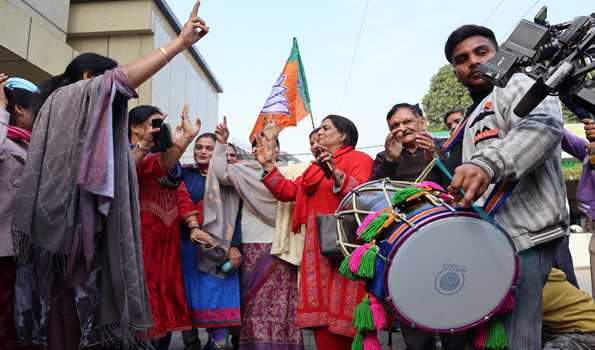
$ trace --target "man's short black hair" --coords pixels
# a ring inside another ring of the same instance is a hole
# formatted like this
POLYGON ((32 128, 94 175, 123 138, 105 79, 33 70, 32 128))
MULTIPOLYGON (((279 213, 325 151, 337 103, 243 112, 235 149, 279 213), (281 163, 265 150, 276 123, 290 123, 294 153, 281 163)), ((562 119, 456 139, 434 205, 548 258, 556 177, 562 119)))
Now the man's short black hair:
POLYGON ((423 113, 421 109, 418 104, 412 105, 414 104, 406 103, 398 103, 393 106, 389 111, 386 116, 386 120, 389 121, 394 114, 401 108, 406 108, 410 110, 416 117, 423 117, 423 113))
POLYGON ((445 113, 444 113, 442 118, 445 125, 447 124, 447 118, 451 115, 455 113, 460 113, 464 116, 465 113, 465 109, 461 107, 457 106, 452 108, 445 113))
POLYGON ((445 45, 444 52, 447 60, 452 63, 452 54, 456 46, 463 41, 468 38, 474 36, 481 36, 490 39, 497 51, 498 47, 496 38, 492 30, 486 27, 478 25, 474 25, 468 24, 469 25, 464 25, 458 28, 450 34, 445 45))

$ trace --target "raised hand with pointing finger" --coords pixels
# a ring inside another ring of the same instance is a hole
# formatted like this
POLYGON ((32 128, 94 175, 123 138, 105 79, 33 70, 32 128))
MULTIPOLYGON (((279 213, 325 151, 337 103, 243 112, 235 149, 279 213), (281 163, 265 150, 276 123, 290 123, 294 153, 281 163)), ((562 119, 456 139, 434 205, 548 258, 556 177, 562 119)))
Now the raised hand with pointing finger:
POLYGON ((227 118, 225 115, 223 118, 223 122, 217 125, 215 132, 217 143, 223 144, 227 144, 230 133, 228 128, 227 125, 227 118))

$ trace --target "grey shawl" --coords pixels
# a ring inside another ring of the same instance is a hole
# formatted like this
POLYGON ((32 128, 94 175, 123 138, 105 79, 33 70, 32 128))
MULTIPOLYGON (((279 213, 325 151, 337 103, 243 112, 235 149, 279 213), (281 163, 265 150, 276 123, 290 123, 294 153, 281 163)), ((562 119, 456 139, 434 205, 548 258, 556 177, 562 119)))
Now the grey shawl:
POLYGON ((143 334, 153 325, 144 276, 141 250, 137 177, 128 146, 127 99, 136 95, 129 85, 126 75, 120 67, 89 81, 81 81, 62 88, 53 93, 39 111, 33 132, 21 188, 16 199, 12 230, 20 264, 32 263, 34 286, 52 283, 62 277, 76 288, 87 279, 94 266, 99 266, 100 278, 97 294, 100 301, 94 323, 101 331, 104 343, 121 343, 124 347, 143 344, 143 334))
POLYGON ((203 247, 199 248, 198 266, 201 271, 209 273, 216 273, 216 267, 225 261, 234 230, 241 197, 244 206, 255 214, 269 226, 275 226, 278 202, 260 180, 263 168, 255 161, 249 161, 228 165, 225 156, 227 144, 216 143, 215 149, 210 164, 206 182, 204 202, 203 229, 211 234, 218 243, 217 247, 209 249, 203 247))

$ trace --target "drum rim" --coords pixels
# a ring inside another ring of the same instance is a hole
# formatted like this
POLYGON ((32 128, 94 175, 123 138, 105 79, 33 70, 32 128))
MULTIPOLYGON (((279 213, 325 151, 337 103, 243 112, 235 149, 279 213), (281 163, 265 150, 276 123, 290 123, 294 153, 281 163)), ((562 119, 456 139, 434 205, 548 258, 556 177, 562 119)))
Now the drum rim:
MULTIPOLYGON (((402 185, 411 186, 417 184, 413 182, 392 180, 387 177, 366 182, 359 185, 354 188, 346 195, 340 201, 334 214, 336 218, 336 242, 337 246, 341 251, 345 257, 349 256, 351 252, 347 250, 346 246, 352 247, 354 249, 363 245, 365 243, 359 244, 343 242, 342 231, 342 223, 345 215, 348 215, 350 211, 341 209, 346 203, 353 200, 353 196, 359 195, 361 189, 376 184, 382 184, 382 189, 376 189, 381 191, 387 196, 386 190, 389 185, 402 185)), ((357 213, 353 213, 358 224, 362 224, 357 213)), ((390 198, 386 197, 388 207, 390 205, 390 198)))
MULTIPOLYGON (((491 311, 486 315, 479 319, 461 327, 444 329, 437 329, 425 326, 414 322, 404 315, 392 301, 392 296, 388 288, 388 282, 389 266, 385 265, 384 278, 384 285, 385 301, 398 317, 400 321, 404 322, 409 326, 426 332, 437 333, 453 333, 465 331, 485 322, 493 318, 506 303, 506 297, 491 311)), ((414 231, 432 222, 437 219, 453 216, 457 217, 462 216, 477 218, 483 220, 477 213, 469 211, 449 211, 429 214, 428 217, 424 218, 413 227, 407 228, 395 242, 392 246, 387 258, 391 262, 399 248, 412 235, 414 231)), ((520 261, 518 253, 509 235, 497 226, 493 226, 503 233, 514 252, 514 270, 510 287, 509 288, 509 293, 513 293, 519 285, 520 261)))

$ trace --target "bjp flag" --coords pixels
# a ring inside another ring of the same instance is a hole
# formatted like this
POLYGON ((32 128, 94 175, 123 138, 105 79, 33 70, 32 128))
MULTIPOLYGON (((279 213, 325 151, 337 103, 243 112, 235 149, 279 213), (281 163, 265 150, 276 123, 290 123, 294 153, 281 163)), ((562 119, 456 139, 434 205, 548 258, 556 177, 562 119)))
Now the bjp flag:
POLYGON ((260 133, 264 126, 265 119, 275 120, 281 129, 290 126, 294 126, 311 113, 310 106, 310 99, 304 69, 301 60, 297 39, 293 37, 293 48, 282 72, 273 87, 271 92, 259 114, 250 136, 251 143, 259 132, 260 133))

